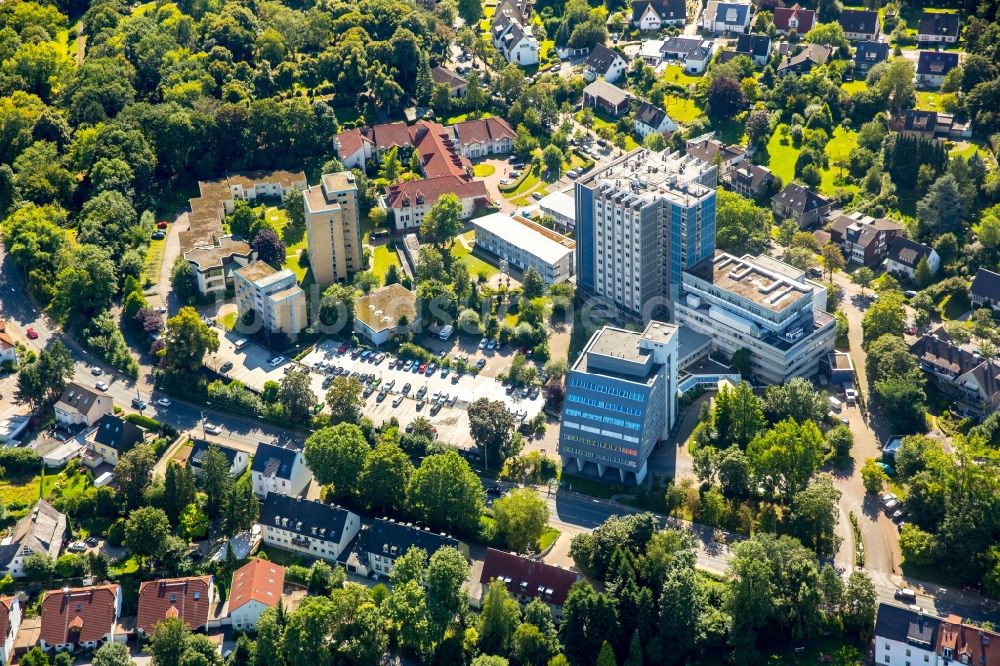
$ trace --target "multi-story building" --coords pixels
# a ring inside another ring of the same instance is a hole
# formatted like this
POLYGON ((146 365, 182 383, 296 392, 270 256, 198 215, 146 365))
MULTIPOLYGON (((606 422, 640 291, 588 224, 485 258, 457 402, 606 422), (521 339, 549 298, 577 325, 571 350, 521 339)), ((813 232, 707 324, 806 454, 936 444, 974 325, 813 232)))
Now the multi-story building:
POLYGON ((14 653, 14 641, 20 627, 22 616, 22 610, 18 596, 0 596, 0 665, 6 666, 10 663, 14 653))
POLYGON ((772 211, 778 219, 792 219, 796 221, 800 228, 805 228, 817 223, 829 213, 833 201, 800 184, 793 182, 772 197, 771 202, 772 211))
POLYGON ((641 322, 668 317, 669 306, 679 293, 682 271, 713 255, 715 247, 717 166, 677 153, 657 153, 639 148, 577 180, 575 185, 577 258, 577 285, 586 293, 614 306, 622 318, 641 322))
POLYGON ((503 1, 496 6, 491 26, 491 36, 493 44, 503 55, 508 62, 524 67, 537 64, 539 60, 540 46, 538 39, 534 36, 528 15, 528 6, 511 2, 503 1))
POLYGON ((251 311, 255 312, 260 324, 272 333, 282 333, 294 340, 300 331, 307 326, 307 310, 305 293, 298 285, 296 274, 288 269, 276 270, 265 262, 255 261, 234 272, 234 279, 238 314, 241 318, 251 311))
POLYGON ((237 630, 255 630, 263 612, 270 608, 277 608, 282 598, 284 583, 284 567, 262 559, 254 558, 233 573, 229 594, 229 613, 231 626, 237 630))
POLYGON ((99 394, 74 382, 68 385, 54 406, 55 421, 59 424, 67 427, 78 426, 90 426, 94 424, 103 416, 112 413, 113 406, 111 397, 99 394))
POLYGON ((254 493, 259 497, 265 498, 272 493, 293 496, 301 494, 309 483, 312 477, 301 450, 262 442, 256 450, 251 467, 251 480, 254 493))
POLYGON ((878 11, 854 9, 844 9, 838 20, 844 31, 846 38, 851 41, 876 41, 880 33, 880 21, 878 11))
POLYGON ((87 436, 87 448, 82 455, 83 462, 93 468, 105 463, 116 466, 121 456, 129 451, 144 440, 145 432, 135 424, 109 413, 98 420, 95 429, 87 436))
POLYGON ((362 240, 357 185, 353 173, 347 171, 322 175, 321 184, 308 188, 303 197, 305 213, 309 262, 317 285, 323 289, 336 281, 346 281, 351 274, 364 268, 362 260, 362 240))
POLYGON ((360 530, 360 517, 350 511, 320 502, 272 493, 262 502, 259 520, 264 543, 280 549, 314 558, 320 558, 332 562, 337 561, 360 530))
POLYGON ((956 399, 959 408, 964 414, 981 417, 1000 410, 1000 362, 992 358, 985 358, 978 352, 972 351, 953 341, 942 327, 931 333, 925 334, 911 346, 911 352, 918 358, 921 368, 933 379, 940 390, 956 399))
POLYGON ((549 285, 568 280, 574 274, 574 252, 576 244, 573 240, 535 223, 519 215, 512 216, 498 212, 473 220, 472 225, 476 233, 476 247, 483 249, 522 271, 534 266, 549 285))
POLYGON ((230 235, 219 237, 212 245, 199 246, 184 252, 183 256, 190 266, 195 277, 198 293, 205 296, 217 293, 225 293, 227 289, 233 286, 233 271, 250 263, 255 258, 256 253, 245 240, 234 240, 230 235))
POLYGON ((573 465, 575 472, 605 478, 609 471, 615 481, 641 483, 647 474, 647 460, 657 443, 667 436, 675 421, 677 411, 678 339, 676 326, 652 320, 641 333, 606 326, 594 334, 569 372, 567 379, 567 391, 561 418, 559 452, 563 466, 573 465))
POLYGON ((767 257, 744 256, 740 258, 718 250, 712 258, 686 271, 683 276, 682 294, 674 308, 674 323, 711 337, 716 348, 730 355, 742 349, 750 350, 752 374, 761 382, 780 384, 795 376, 809 377, 818 371, 819 359, 834 349, 835 329, 834 318, 820 308, 825 305, 825 288, 821 285, 807 282, 804 272, 767 257))
POLYGON ((474 605, 480 606, 492 581, 502 582, 513 598, 524 604, 536 599, 546 604, 552 611, 554 622, 562 622, 562 608, 574 583, 580 580, 580 575, 574 571, 546 563, 541 560, 499 550, 488 547, 480 578, 480 594, 473 594, 471 600, 474 605))
POLYGON ((922 45, 947 44, 953 44, 957 42, 959 36, 961 21, 958 13, 923 10, 918 27, 918 42, 922 45))
POLYGON ((730 33, 735 34, 744 33, 748 28, 754 16, 755 8, 750 2, 709 0, 701 16, 702 28, 705 32, 720 34, 730 33))
POLYGON ((352 553, 347 562, 348 571, 365 576, 389 576, 393 568, 395 560, 414 547, 422 549, 430 556, 441 548, 452 547, 461 550, 468 557, 467 548, 455 538, 445 534, 441 534, 407 523, 397 522, 391 519, 378 519, 362 526, 352 553))
POLYGON ((584 69, 584 80, 591 81, 601 78, 612 84, 623 76, 627 67, 627 62, 621 53, 608 48, 602 44, 597 44, 591 50, 584 69))
POLYGON ((632 3, 632 22, 635 27, 644 31, 657 31, 664 27, 674 25, 682 28, 687 20, 686 3, 682 0, 638 0, 632 3))
POLYGON ((994 666, 1000 663, 1000 633, 981 627, 965 624, 960 616, 952 614, 942 618, 936 617, 919 608, 898 606, 882 603, 878 608, 873 640, 874 654, 872 663, 878 666, 922 666, 928 664, 932 666, 947 666, 951 664, 964 664, 976 666, 994 666))
POLYGON ((885 262, 890 247, 895 240, 903 235, 903 227, 898 223, 885 218, 875 218, 856 212, 849 215, 839 215, 833 221, 830 228, 831 241, 840 247, 848 262, 874 268, 885 262))
POLYGON ((934 249, 928 246, 903 237, 897 237, 888 250, 885 262, 887 272, 898 277, 913 279, 916 275, 917 269, 921 261, 926 260, 927 268, 931 275, 935 274, 940 266, 940 257, 934 249))
POLYGON ((180 618, 191 631, 207 628, 211 609, 215 602, 215 588, 212 575, 155 580, 142 582, 139 589, 136 628, 142 634, 151 636, 160 622, 173 617, 180 618))
POLYGON ((774 181, 773 173, 767 167, 754 164, 744 161, 723 175, 722 179, 725 187, 746 197, 753 198, 759 197, 766 193, 774 181))

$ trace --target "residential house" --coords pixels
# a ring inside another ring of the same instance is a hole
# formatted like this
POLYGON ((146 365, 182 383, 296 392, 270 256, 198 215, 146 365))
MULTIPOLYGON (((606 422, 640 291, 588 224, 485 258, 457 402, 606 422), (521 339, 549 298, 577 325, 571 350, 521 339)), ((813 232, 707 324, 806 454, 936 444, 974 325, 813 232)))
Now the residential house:
POLYGON ((0 365, 5 364, 16 365, 18 359, 17 355, 16 342, 6 331, 0 331, 0 365))
POLYGON ((937 661, 935 651, 940 623, 939 619, 920 611, 915 611, 910 608, 881 603, 878 608, 874 631, 874 664, 892 666, 905 664, 909 662, 915 666, 926 664, 936 665, 937 661))
POLYGON ((876 65, 887 60, 889 55, 889 46, 886 42, 870 41, 860 41, 857 45, 854 57, 854 72, 856 80, 861 80, 867 77, 870 70, 876 65))
POLYGON ((143 441, 145 434, 144 430, 133 423, 111 414, 100 417, 94 430, 87 437, 87 449, 83 454, 84 463, 93 468, 105 463, 115 467, 121 456, 143 441))
POLYGON ((583 105, 598 110, 616 118, 623 116, 628 112, 632 95, 618 87, 604 80, 597 80, 585 87, 583 93, 583 105))
POLYGON ((602 44, 596 44, 591 50, 584 69, 584 80, 591 81, 602 78, 609 83, 613 83, 622 77, 627 67, 627 62, 621 54, 608 48, 602 44))
POLYGON ((809 43, 796 52, 785 55, 777 70, 778 75, 793 73, 801 75, 809 72, 815 67, 825 65, 829 60, 833 50, 829 46, 809 43))
POLYGON ((643 61, 643 63, 655 69, 660 65, 663 60, 663 56, 661 53, 661 48, 666 40, 662 39, 646 39, 641 41, 640 48, 637 57, 643 61))
POLYGON ((1000 274, 988 270, 984 268, 980 267, 974 277, 970 290, 970 299, 973 307, 990 307, 995 310, 1000 310, 1000 274))
POLYGON ((963 412, 981 417, 1000 409, 1000 360, 983 358, 979 353, 970 351, 951 340, 942 327, 931 333, 925 334, 911 346, 911 352, 916 355, 923 370, 933 378, 940 389, 957 400, 963 412))
POLYGON ((780 192, 771 198, 772 210, 779 219, 792 219, 796 221, 800 228, 805 228, 817 223, 827 215, 832 205, 832 201, 804 186, 794 182, 789 184, 780 192))
POLYGON ((191 438, 192 449, 187 461, 196 477, 202 474, 204 458, 210 447, 216 447, 223 455, 229 464, 229 470, 231 478, 237 478, 243 474, 249 463, 249 458, 246 452, 216 443, 197 438, 191 438))
POLYGON ((706 40, 699 37, 688 37, 679 35, 665 40, 660 48, 661 60, 672 60, 681 65, 687 74, 700 74, 704 72, 711 59, 716 44, 711 40, 706 40))
POLYGON ((744 161, 722 175, 722 182, 725 187, 746 197, 755 198, 762 196, 767 193, 775 179, 769 168, 744 161))
POLYGON ((112 641, 124 642, 126 638, 125 630, 118 627, 118 620, 121 612, 122 594, 120 585, 106 583, 87 587, 67 588, 45 592, 41 605, 41 619, 39 645, 43 651, 73 651, 77 649, 93 649, 112 641))
POLYGON ((900 236, 895 239, 889 248, 886 261, 886 271, 898 277, 903 277, 911 279, 915 277, 916 270, 921 260, 926 260, 931 275, 936 274, 940 266, 940 258, 938 254, 933 248, 900 236))
POLYGON ((844 31, 846 38, 851 41, 876 41, 880 33, 880 26, 878 12, 869 10, 844 9, 838 20, 844 31))
POLYGON ((742 147, 734 144, 727 146, 715 138, 713 131, 687 140, 686 151, 687 155, 707 165, 714 165, 718 162, 720 172, 725 174, 737 165, 743 162, 746 156, 746 150, 742 147))
POLYGON ((709 0, 702 16, 702 29, 706 32, 715 34, 738 33, 744 33, 748 28, 754 15, 753 5, 749 2, 744 2, 709 0))
POLYGON ((396 283, 378 288, 358 299, 354 307, 354 330, 378 347, 399 335, 403 335, 417 328, 420 322, 417 312, 415 293, 396 283))
POLYGON ((920 51, 916 72, 916 79, 917 85, 930 88, 940 88, 946 75, 959 64, 959 54, 955 52, 935 51, 920 51))
POLYGON ((938 638, 936 649, 939 665, 946 665, 954 661, 963 664, 983 666, 994 666, 1000 663, 1000 634, 991 629, 965 624, 960 615, 950 614, 942 619, 938 631, 938 638))
POLYGON ((12 660, 14 653, 14 641, 20 627, 22 616, 22 610, 18 596, 0 596, 0 666, 7 666, 12 660))
POLYGON ((281 599, 284 586, 284 567, 259 558, 254 558, 234 572, 229 592, 229 615, 232 627, 238 631, 252 631, 256 629, 261 615, 265 610, 278 607, 281 599))
POLYGON ((892 243, 903 234, 903 227, 896 222, 883 218, 878 219, 858 213, 847 215, 841 214, 834 219, 830 228, 831 241, 840 247, 848 262, 874 268, 879 266, 885 261, 892 243))
POLYGON ((484 119, 470 120, 459 123, 452 127, 458 149, 463 156, 472 159, 493 155, 507 154, 512 151, 516 133, 505 119, 498 117, 490 117, 484 119))
POLYGON ((271 493, 262 502, 259 521, 264 543, 277 548, 304 556, 323 559, 332 562, 337 561, 360 530, 360 517, 348 510, 321 502, 271 493))
POLYGON ((352 128, 336 135, 333 140, 335 150, 342 163, 349 169, 364 169, 367 160, 372 158, 374 154, 374 141, 372 137, 360 128, 352 128))
POLYGON ((24 576, 23 563, 26 558, 34 554, 43 554, 49 556, 53 561, 58 558, 66 532, 67 520, 65 515, 57 510, 44 499, 39 499, 28 514, 19 520, 9 534, 0 541, 0 576, 9 575, 13 578, 20 578, 24 576))
POLYGON ((436 66, 431 71, 432 79, 435 85, 443 85, 447 87, 449 91, 450 97, 460 99, 464 96, 467 89, 468 82, 465 78, 453 71, 442 66, 436 66))
POLYGON ((571 191, 563 192, 556 191, 549 194, 542 198, 538 203, 538 207, 542 214, 551 217, 555 222, 558 227, 565 231, 575 226, 575 199, 571 191))
POLYGON ((793 33, 800 36, 804 35, 810 31, 813 27, 815 22, 815 11, 803 8, 796 2, 792 7, 788 8, 784 7, 776 7, 773 11, 773 23, 777 32, 784 35, 789 35, 793 33))
POLYGON ((687 17, 686 4, 684 0, 636 0, 632 5, 632 20, 634 27, 644 31, 657 31, 665 27, 673 25, 680 27, 686 24, 687 17))
POLYGON ((526 557, 488 547, 480 578, 481 592, 479 600, 484 598, 491 582, 495 580, 503 582, 512 596, 523 605, 537 598, 550 607, 556 622, 562 622, 562 608, 571 587, 580 577, 576 572, 546 563, 540 560, 526 557))
POLYGON ((232 274, 234 270, 247 265, 256 257, 256 253, 245 240, 235 240, 230 234, 219 238, 210 245, 198 246, 183 253, 184 258, 190 266, 194 274, 198 293, 205 296, 217 293, 224 293, 234 286, 232 274))
POLYGON ((384 203, 393 214, 393 219, 397 231, 419 228, 424 216, 443 195, 449 193, 455 194, 462 205, 461 220, 469 219, 477 208, 484 208, 490 206, 490 197, 484 183, 478 180, 469 181, 455 176, 442 176, 442 177, 408 181, 395 184, 388 187, 384 197, 384 203))
POLYGON ((140 634, 151 636, 159 623, 167 619, 181 618, 189 630, 195 631, 207 628, 211 609, 215 602, 215 589, 213 575, 143 581, 140 585, 138 597, 138 609, 136 627, 140 634))
POLYGON ((634 122, 634 132, 642 137, 655 133, 662 134, 669 134, 677 130, 677 124, 662 108, 654 106, 646 101, 641 101, 636 112, 634 122))
POLYGON ((113 413, 112 397, 97 393, 74 382, 69 384, 54 406, 55 418, 58 424, 69 427, 83 425, 89 426, 94 425, 102 416, 113 413))
POLYGON ((959 14, 950 12, 932 11, 923 10, 917 32, 917 42, 923 46, 931 46, 937 44, 955 44, 958 40, 961 22, 959 14))
POLYGON ((313 476, 306 464, 301 450, 262 442, 256 450, 251 467, 251 479, 254 492, 258 497, 265 498, 271 493, 292 496, 297 496, 303 493, 313 476))
POLYGON ((972 137, 972 130, 971 123, 957 121, 954 114, 932 111, 908 109, 901 115, 894 116, 890 121, 890 129, 901 134, 918 137, 929 140, 962 140, 972 137))
POLYGON ((421 548, 430 557, 441 548, 450 547, 458 549, 468 558, 468 548, 455 538, 446 534, 439 534, 428 529, 408 523, 397 522, 391 519, 378 519, 362 526, 351 555, 347 561, 348 571, 364 576, 388 577, 392 571, 396 559, 413 548, 421 548))
POLYGON ((494 45, 502 54, 508 62, 524 67, 537 64, 539 60, 540 45, 534 34, 528 18, 527 7, 514 6, 511 2, 501 2, 496 8, 491 25, 491 38, 494 45))
POLYGON ((756 34, 741 34, 738 39, 735 50, 735 55, 746 55, 756 65, 762 67, 766 65, 770 59, 772 48, 772 42, 769 36, 756 34))
POLYGON ((286 268, 277 270, 265 262, 258 260, 233 271, 238 315, 241 319, 250 313, 254 313, 255 320, 269 332, 283 334, 293 341, 308 324, 307 306, 305 293, 298 284, 298 278, 294 272, 286 268))

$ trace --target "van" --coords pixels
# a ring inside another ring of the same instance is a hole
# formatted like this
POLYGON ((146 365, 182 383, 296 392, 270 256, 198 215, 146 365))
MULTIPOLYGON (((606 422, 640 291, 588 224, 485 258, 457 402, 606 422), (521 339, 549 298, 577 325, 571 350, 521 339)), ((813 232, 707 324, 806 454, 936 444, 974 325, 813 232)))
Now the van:
POLYGON ((241 338, 234 343, 234 347, 238 350, 240 350, 247 346, 249 342, 246 338, 241 338))
POLYGON ((453 333, 454 329, 453 325, 450 324, 443 326, 439 333, 439 339, 443 341, 447 341, 453 333))
POLYGON ((829 404, 831 409, 836 412, 840 412, 842 408, 842 402, 834 396, 829 396, 829 404))
POLYGON ((894 593, 895 598, 901 600, 911 603, 911 604, 916 602, 916 594, 914 590, 909 588, 898 588, 894 593))

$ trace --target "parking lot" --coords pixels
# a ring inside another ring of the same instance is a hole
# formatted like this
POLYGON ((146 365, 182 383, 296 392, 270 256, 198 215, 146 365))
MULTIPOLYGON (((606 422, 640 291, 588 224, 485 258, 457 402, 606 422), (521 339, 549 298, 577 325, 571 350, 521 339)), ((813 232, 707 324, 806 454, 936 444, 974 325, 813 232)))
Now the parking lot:
MULTIPOLYGON (((428 417, 436 428, 440 439, 463 447, 470 447, 469 424, 466 408, 471 401, 484 397, 504 402, 512 413, 519 412, 528 421, 540 412, 544 403, 544 397, 524 398, 517 394, 508 395, 504 386, 494 378, 496 372, 507 365, 507 359, 497 353, 475 349, 467 352, 471 365, 481 358, 487 361, 486 372, 478 375, 465 374, 456 379, 456 373, 450 372, 443 376, 440 367, 431 376, 400 368, 389 369, 389 355, 378 364, 372 359, 353 358, 350 353, 339 354, 337 350, 340 343, 326 340, 298 362, 299 367, 309 370, 313 392, 321 399, 327 390, 323 387, 329 366, 340 368, 342 373, 372 374, 381 379, 380 386, 394 383, 384 400, 378 401, 379 390, 375 390, 365 399, 364 414, 378 425, 394 416, 404 426, 418 416, 428 417), (454 398, 432 415, 432 399, 435 394, 454 398), (397 406, 393 406, 407 382, 411 388, 397 406), (423 389, 425 403, 421 408, 415 394, 423 389)), ((221 338, 219 352, 208 364, 215 369, 230 361, 233 365, 226 375, 260 391, 267 380, 280 381, 291 361, 272 367, 267 363, 271 356, 267 350, 252 343, 237 351, 234 344, 238 337, 232 333, 221 338)))

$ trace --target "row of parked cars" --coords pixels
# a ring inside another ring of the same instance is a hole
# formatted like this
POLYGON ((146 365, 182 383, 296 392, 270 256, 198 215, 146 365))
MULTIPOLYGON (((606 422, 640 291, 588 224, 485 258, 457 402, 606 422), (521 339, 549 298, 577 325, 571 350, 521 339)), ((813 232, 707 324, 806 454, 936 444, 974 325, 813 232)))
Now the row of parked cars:
POLYGON ((900 531, 905 524, 905 520, 906 513, 898 497, 893 493, 889 492, 880 496, 880 503, 883 509, 890 518, 897 526, 900 531))

